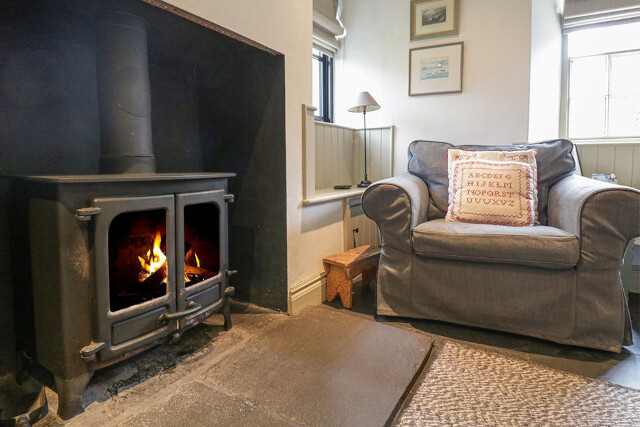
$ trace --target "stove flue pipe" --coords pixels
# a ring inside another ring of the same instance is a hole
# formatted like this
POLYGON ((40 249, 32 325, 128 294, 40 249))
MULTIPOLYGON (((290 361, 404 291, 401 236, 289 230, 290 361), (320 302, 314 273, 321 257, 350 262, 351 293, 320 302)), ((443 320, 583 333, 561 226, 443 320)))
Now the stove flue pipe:
POLYGON ((97 16, 95 32, 96 38, 96 55, 101 141, 100 173, 110 174, 127 173, 155 173, 155 161, 153 150, 151 119, 151 100, 147 46, 147 26, 144 20, 134 15, 119 11, 106 11, 97 16))

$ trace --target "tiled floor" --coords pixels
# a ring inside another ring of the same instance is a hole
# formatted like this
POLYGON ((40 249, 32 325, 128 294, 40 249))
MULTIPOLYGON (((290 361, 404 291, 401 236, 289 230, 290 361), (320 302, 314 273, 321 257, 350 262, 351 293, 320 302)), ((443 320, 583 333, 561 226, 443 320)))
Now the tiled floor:
MULTIPOLYGON (((562 345, 534 338, 471 327, 457 325, 444 322, 379 316, 377 320, 408 328, 420 330, 443 338, 457 340, 497 351, 553 368, 621 385, 640 390, 640 294, 630 294, 630 306, 633 328, 634 345, 625 347, 621 354, 562 345)), ((374 292, 370 290, 364 292, 356 282, 353 298, 353 307, 351 311, 369 317, 373 317, 374 311, 373 302, 374 292)), ((343 309, 338 297, 334 302, 327 304, 337 309, 343 309)))

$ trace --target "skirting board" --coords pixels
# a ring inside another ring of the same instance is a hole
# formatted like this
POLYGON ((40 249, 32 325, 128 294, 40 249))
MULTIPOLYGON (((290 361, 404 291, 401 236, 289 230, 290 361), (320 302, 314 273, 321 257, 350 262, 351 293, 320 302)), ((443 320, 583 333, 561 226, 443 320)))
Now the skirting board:
POLYGON ((291 287, 289 291, 288 306, 288 314, 296 314, 309 305, 319 305, 325 300, 326 288, 326 273, 323 271, 308 277, 298 282, 291 287))

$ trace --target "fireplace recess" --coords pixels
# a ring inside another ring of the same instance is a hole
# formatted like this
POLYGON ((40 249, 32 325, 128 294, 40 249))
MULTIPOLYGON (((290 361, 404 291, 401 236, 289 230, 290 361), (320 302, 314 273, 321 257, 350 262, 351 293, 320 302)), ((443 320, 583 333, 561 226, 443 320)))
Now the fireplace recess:
POLYGON ((11 275, 19 295, 25 296, 23 318, 32 318, 34 342, 23 345, 26 356, 53 374, 59 398, 58 415, 66 419, 82 412, 82 394, 94 370, 122 360, 168 339, 175 342, 185 330, 217 311, 222 311, 227 329, 231 327, 229 300, 234 288, 227 287, 227 277, 232 274, 228 264, 228 203, 235 199, 228 193, 227 180, 235 173, 192 173, 156 174, 152 134, 151 99, 147 39, 147 21, 126 11, 104 10, 95 17, 96 61, 101 143, 100 175, 15 176, 11 185, 13 209, 12 252, 16 255, 11 275), (28 288, 30 295, 20 292, 28 288))

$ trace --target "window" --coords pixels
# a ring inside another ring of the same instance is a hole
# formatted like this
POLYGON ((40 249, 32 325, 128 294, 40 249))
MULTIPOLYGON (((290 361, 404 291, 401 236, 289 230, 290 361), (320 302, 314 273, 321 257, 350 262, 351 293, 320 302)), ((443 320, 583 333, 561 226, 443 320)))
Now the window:
POLYGON ((569 33, 567 42, 568 64, 568 91, 567 126, 569 138, 576 139, 640 138, 640 67, 640 23, 621 25, 582 30, 569 33))
POLYGON ((313 73, 312 77, 313 81, 313 105, 318 108, 315 115, 315 119, 319 121, 329 122, 333 122, 333 58, 319 51, 314 49, 312 55, 313 73))

